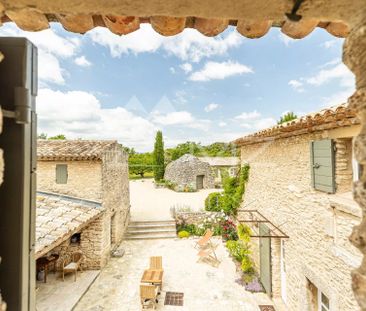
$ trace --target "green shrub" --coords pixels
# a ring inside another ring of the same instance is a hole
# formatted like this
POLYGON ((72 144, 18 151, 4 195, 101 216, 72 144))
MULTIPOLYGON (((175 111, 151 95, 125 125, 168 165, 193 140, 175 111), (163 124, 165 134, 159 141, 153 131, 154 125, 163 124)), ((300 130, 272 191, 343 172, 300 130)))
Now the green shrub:
POLYGON ((211 211, 220 212, 222 209, 222 193, 218 192, 212 192, 214 193, 210 193, 205 200, 205 210, 207 211, 211 211))
POLYGON ((241 223, 241 224, 238 225, 237 228, 239 239, 247 243, 250 241, 250 237, 252 232, 249 226, 241 223))
POLYGON ((228 240, 226 243, 226 247, 228 248, 230 255, 238 261, 242 263, 243 259, 249 256, 250 252, 248 245, 239 240, 240 241, 228 240))
POLYGON ((228 215, 236 215, 238 209, 243 199, 243 196, 245 192, 245 187, 248 180, 249 174, 249 165, 245 164, 241 169, 237 177, 231 177, 227 175, 228 174, 223 175, 223 186, 224 190, 222 193, 218 192, 213 193, 209 194, 205 201, 205 209, 208 211, 224 211, 228 215))
POLYGON ((178 234, 179 238, 188 238, 190 235, 190 233, 186 231, 182 230, 183 231, 179 231, 178 234))
POLYGON ((253 262, 249 256, 247 255, 243 257, 241 261, 241 268, 244 273, 248 273, 250 274, 254 273, 254 267, 253 262))

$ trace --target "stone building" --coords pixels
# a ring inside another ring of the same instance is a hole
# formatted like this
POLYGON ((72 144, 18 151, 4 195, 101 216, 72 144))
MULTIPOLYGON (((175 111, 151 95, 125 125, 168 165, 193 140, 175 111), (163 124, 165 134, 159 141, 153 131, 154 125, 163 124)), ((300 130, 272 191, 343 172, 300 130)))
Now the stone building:
POLYGON ((223 173, 228 175, 228 176, 232 177, 236 176, 240 168, 240 158, 238 157, 198 157, 201 161, 209 163, 215 177, 215 185, 216 185, 220 186, 222 183, 223 173))
POLYGON ((180 191, 184 191, 185 189, 192 190, 197 190, 215 187, 214 180, 214 176, 208 163, 202 161, 198 158, 190 154, 186 154, 178 159, 168 164, 165 171, 164 179, 173 183, 175 190, 180 191))
POLYGON ((61 140, 38 140, 37 185, 37 191, 48 192, 100 202, 104 211, 100 219, 99 224, 104 236, 108 236, 107 243, 103 250, 107 255, 121 241, 129 221, 130 213, 128 167, 128 155, 116 141, 61 140))
POLYGON ((251 225, 253 233, 252 243, 253 257, 266 290, 278 304, 285 304, 288 310, 360 310, 352 291, 350 271, 359 266, 362 258, 361 254, 348 240, 353 227, 361 221, 361 211, 351 196, 352 183, 360 178, 359 166, 354 156, 353 139, 360 130, 359 120, 353 109, 345 104, 321 111, 256 133, 236 140, 236 144, 241 147, 241 161, 250 163, 250 175, 246 189, 244 205, 251 202, 250 207, 241 209, 239 219, 251 225))
POLYGON ((35 259, 54 254, 59 255, 61 260, 65 255, 69 255, 76 251, 81 251, 85 255, 85 259, 83 263, 83 268, 88 269, 98 269, 104 266, 108 260, 110 247, 109 234, 106 230, 102 230, 105 210, 102 208, 102 204, 98 202, 61 195, 43 192, 37 192, 37 199, 36 228, 36 236, 35 259))

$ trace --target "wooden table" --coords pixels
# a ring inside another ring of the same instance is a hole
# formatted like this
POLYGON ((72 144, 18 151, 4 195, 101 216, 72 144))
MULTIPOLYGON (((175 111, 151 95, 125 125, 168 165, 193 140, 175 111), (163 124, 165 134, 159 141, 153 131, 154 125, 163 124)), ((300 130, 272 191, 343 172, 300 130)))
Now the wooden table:
POLYGON ((44 270, 44 283, 48 282, 47 281, 47 276, 49 265, 53 264, 53 268, 55 273, 56 271, 56 263, 59 257, 59 255, 55 254, 47 257, 42 257, 38 259, 37 260, 36 262, 37 272, 41 270, 44 270))
POLYGON ((163 271, 164 270, 158 269, 148 269, 144 271, 144 272, 141 279, 141 283, 147 283, 154 284, 152 285, 158 284, 161 290, 162 285, 163 271))

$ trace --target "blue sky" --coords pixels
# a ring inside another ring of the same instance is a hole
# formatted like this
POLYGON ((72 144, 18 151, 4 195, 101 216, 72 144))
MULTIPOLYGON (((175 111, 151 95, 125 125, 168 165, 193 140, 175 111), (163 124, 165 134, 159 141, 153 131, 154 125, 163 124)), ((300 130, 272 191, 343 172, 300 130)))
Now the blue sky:
POLYGON ((174 37, 163 37, 153 31, 149 24, 143 24, 139 31, 120 37, 103 28, 96 28, 83 36, 66 32, 60 25, 54 24, 50 29, 36 33, 22 32, 10 23, 0 28, 0 36, 26 36, 39 47, 39 93, 37 104, 40 131, 52 135, 63 133, 69 138, 100 139, 116 139, 123 144, 141 151, 152 150, 155 130, 162 129, 167 147, 189 140, 205 144, 217 141, 228 141, 273 125, 283 113, 291 110, 300 115, 319 110, 328 106, 340 104, 354 91, 354 77, 341 62, 342 39, 335 38, 322 29, 317 29, 305 39, 293 40, 282 34, 278 28, 274 28, 265 36, 254 41, 239 35, 232 26, 219 36, 214 38, 205 37, 192 28, 174 37))

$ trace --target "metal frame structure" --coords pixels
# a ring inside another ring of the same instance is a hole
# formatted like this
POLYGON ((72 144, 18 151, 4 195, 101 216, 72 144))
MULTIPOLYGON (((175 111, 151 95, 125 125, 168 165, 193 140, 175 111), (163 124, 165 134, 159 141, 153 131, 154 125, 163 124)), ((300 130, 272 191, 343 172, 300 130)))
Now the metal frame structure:
POLYGON ((241 223, 249 224, 253 224, 255 225, 250 227, 253 231, 253 227, 258 227, 258 231, 253 234, 251 234, 251 237, 262 238, 289 238, 289 236, 284 233, 279 227, 274 224, 262 214, 257 210, 241 210, 237 213, 239 213, 239 217, 237 217, 238 222, 241 223), (261 235, 259 232, 259 223, 263 223, 267 225, 269 229, 269 235, 261 235), (244 214, 248 215, 246 219, 242 219, 240 218, 240 214, 244 214))

